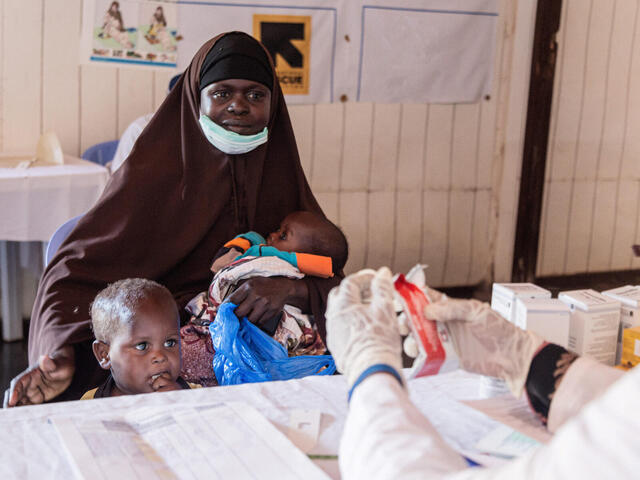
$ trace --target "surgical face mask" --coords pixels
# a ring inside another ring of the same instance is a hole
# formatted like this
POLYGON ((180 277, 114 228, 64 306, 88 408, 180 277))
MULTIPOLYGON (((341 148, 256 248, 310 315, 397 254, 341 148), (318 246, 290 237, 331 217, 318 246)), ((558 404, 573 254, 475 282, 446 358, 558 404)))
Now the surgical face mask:
POLYGON ((227 130, 214 122, 207 115, 201 114, 199 121, 204 134, 211 144, 223 152, 232 155, 243 154, 251 151, 263 144, 268 140, 268 130, 266 126, 260 133, 252 135, 243 135, 227 130))

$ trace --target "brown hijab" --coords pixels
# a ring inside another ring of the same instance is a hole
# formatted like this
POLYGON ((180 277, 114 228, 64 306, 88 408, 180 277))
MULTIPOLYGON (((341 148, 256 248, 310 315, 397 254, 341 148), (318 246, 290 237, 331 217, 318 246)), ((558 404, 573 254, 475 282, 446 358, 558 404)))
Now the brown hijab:
MULTIPOLYGON (((209 267, 214 254, 227 241, 242 232, 253 230, 265 235, 275 229, 287 214, 300 209, 322 213, 310 189, 302 169, 290 120, 280 87, 274 74, 267 142, 249 153, 230 156, 213 147, 204 136, 198 123, 200 100, 199 78, 203 61, 214 44, 223 34, 204 44, 138 139, 126 162, 112 177, 98 202, 80 221, 60 248, 43 274, 33 309, 29 337, 29 358, 32 365, 41 355, 51 353, 64 345, 75 345, 76 370, 71 386, 59 399, 74 399, 103 381, 109 373, 99 368, 91 350, 90 304, 99 291, 118 279, 133 277, 149 278, 165 285, 182 308, 193 295, 206 289, 211 277, 209 267)), ((323 279, 306 277, 311 309, 323 338, 325 304, 328 292, 340 279, 323 279)), ((267 52, 272 72, 273 63, 267 52)))

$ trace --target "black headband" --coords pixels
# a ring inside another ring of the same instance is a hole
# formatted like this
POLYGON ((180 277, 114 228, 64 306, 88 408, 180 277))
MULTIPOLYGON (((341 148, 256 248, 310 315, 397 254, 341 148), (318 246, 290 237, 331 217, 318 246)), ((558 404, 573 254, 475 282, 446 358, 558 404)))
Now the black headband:
POLYGON ((207 55, 203 63, 200 73, 200 90, 215 82, 227 79, 242 79, 254 81, 263 84, 271 90, 273 86, 273 75, 268 58, 263 48, 253 37, 241 32, 234 32, 226 35, 216 42, 207 55))

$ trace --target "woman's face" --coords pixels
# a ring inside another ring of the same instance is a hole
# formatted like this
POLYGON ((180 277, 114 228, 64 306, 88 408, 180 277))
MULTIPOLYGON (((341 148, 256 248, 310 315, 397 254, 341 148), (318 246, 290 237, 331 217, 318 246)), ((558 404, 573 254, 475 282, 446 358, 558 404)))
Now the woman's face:
POLYGON ((201 99, 200 112, 208 117, 217 124, 230 131, 243 135, 252 135, 260 132, 267 126, 270 114, 271 92, 265 85, 253 81, 241 79, 226 79, 210 84, 201 91, 201 99))

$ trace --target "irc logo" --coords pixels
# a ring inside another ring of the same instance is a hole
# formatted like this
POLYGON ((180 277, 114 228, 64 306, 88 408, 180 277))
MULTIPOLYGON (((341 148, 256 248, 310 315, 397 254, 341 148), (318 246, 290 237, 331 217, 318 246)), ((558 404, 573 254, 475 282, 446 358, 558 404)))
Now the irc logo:
POLYGON ((279 80, 283 93, 290 95, 305 95, 309 93, 310 50, 311 40, 311 16, 295 16, 254 14, 253 19, 253 35, 262 42, 270 53, 275 63, 276 74, 279 80))

